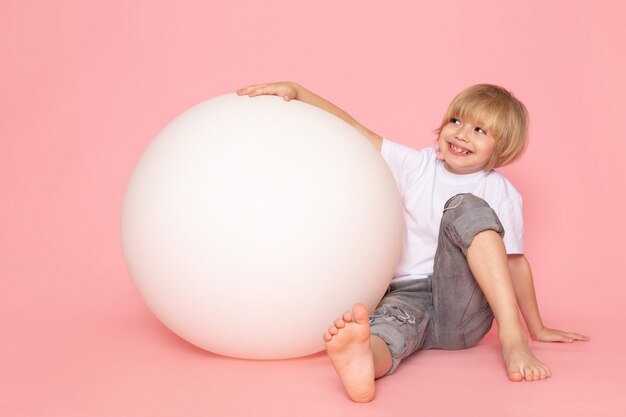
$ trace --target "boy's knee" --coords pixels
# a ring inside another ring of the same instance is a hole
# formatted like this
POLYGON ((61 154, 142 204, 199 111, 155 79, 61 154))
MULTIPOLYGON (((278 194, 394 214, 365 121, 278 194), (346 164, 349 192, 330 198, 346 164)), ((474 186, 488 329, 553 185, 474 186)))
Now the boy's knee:
POLYGON ((447 210, 464 211, 470 210, 474 208, 485 207, 489 207, 489 204, 485 200, 470 193, 465 193, 461 194, 458 194, 454 196, 447 201, 444 206, 444 215, 447 210))
POLYGON ((476 235, 481 232, 487 230, 493 230, 504 236, 504 230, 496 214, 486 201, 471 194, 457 194, 446 202, 442 219, 442 231, 452 239, 464 252, 469 246, 476 235))

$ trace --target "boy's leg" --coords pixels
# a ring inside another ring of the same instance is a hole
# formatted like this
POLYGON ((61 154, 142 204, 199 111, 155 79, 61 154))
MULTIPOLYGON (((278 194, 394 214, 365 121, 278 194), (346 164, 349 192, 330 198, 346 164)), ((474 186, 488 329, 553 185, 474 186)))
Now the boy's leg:
POLYGON ((518 315, 518 309, 508 267, 507 256, 501 236, 503 229, 495 213, 483 200, 470 194, 464 194, 453 197, 446 203, 441 225, 433 278, 433 304, 436 320, 434 324, 434 347, 453 349, 469 347, 477 344, 489 329, 494 315, 498 324, 500 340, 508 375, 511 380, 532 379, 543 379, 549 375, 549 369, 536 359, 530 351, 518 315))
POLYGON ((528 381, 544 379, 550 376, 550 369, 536 358, 529 348, 526 336, 519 319, 518 308, 508 266, 507 256, 501 237, 495 232, 489 230, 477 234, 468 250, 468 261, 471 269, 477 281, 490 304, 498 324, 500 342, 508 376, 513 381, 520 381, 524 379, 528 381))

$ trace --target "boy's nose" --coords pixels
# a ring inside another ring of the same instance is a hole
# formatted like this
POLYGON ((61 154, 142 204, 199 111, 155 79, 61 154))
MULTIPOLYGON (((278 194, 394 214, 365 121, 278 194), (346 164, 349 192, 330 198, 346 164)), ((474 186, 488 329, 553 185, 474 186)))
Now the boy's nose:
POLYGON ((459 131, 457 135, 458 139, 463 141, 468 142, 471 134, 472 130, 471 126, 463 126, 459 131))

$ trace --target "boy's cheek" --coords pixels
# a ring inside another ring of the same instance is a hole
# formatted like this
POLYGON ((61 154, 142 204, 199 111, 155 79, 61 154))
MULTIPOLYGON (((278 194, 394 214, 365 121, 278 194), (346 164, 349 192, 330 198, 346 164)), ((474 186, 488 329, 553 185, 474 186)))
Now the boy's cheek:
POLYGON ((444 160, 443 154, 442 154, 439 142, 436 142, 435 146, 436 154, 436 158, 440 160, 444 160))

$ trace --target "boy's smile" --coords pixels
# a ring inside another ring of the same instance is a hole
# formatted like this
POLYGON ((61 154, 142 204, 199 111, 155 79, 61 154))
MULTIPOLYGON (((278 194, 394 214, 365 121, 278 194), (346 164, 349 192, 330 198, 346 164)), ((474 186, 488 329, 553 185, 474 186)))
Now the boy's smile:
POLYGON ((471 154, 472 152, 466 149, 459 145, 456 145, 452 143, 447 144, 449 145, 450 152, 458 156, 463 156, 471 154))
POLYGON ((451 172, 457 174, 468 174, 480 171, 485 167, 490 160, 495 150, 496 142, 495 138, 478 125, 453 118, 441 130, 438 140, 439 147, 444 160, 446 169, 451 172))

